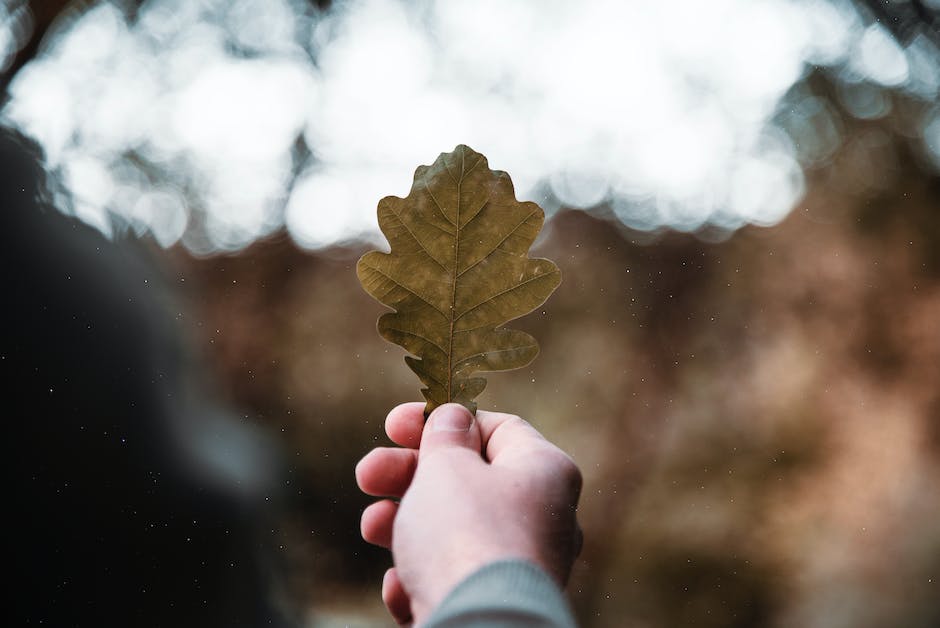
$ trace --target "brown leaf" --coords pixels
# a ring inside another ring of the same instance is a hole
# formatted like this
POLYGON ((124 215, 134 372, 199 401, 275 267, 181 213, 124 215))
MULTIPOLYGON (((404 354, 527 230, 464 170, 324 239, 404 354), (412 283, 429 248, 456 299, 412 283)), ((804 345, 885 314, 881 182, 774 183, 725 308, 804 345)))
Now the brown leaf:
POLYGON ((418 166, 410 194, 405 198, 384 197, 378 204, 378 223, 390 244, 391 253, 369 252, 356 265, 359 279, 367 293, 396 311, 380 316, 377 327, 382 336, 415 356, 404 359, 425 385, 426 415, 442 403, 458 402, 475 411, 474 398, 484 390, 487 380, 472 375, 479 371, 506 370, 525 366, 538 354, 538 343, 527 333, 498 327, 541 305, 560 283, 561 273, 551 260, 528 258, 528 250, 543 225, 544 213, 536 203, 516 201, 511 180, 505 172, 489 170, 486 157, 461 144, 453 152, 441 154, 431 166, 418 166))

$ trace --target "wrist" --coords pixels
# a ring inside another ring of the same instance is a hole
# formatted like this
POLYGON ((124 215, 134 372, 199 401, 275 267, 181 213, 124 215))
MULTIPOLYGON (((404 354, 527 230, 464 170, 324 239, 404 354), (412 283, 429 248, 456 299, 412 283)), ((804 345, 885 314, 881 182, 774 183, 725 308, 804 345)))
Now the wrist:
POLYGON ((483 546, 476 544, 455 544, 450 551, 439 554, 436 568, 429 568, 428 563, 415 568, 414 576, 419 576, 410 588, 411 579, 407 572, 402 574, 405 587, 411 599, 415 625, 420 625, 426 617, 446 599, 461 583, 477 572, 493 564, 510 561, 523 561, 544 570, 545 567, 524 552, 505 547, 483 546))
POLYGON ((481 613, 480 599, 488 600, 485 612, 490 612, 492 617, 506 617, 509 613, 526 625, 547 625, 574 628, 575 623, 569 607, 557 582, 544 569, 528 560, 510 559, 488 563, 461 580, 426 617, 422 616, 420 623, 433 626, 468 625, 483 625, 486 619, 481 613))

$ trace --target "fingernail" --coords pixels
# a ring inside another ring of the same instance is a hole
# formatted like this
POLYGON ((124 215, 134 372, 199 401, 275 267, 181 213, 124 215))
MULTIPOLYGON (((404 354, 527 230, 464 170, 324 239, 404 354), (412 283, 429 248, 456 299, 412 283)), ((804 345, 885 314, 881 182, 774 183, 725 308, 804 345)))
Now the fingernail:
POLYGON ((432 425, 431 424, 432 431, 441 432, 467 432, 471 425, 473 418, 471 414, 464 408, 454 405, 440 407, 433 412, 431 417, 432 425))

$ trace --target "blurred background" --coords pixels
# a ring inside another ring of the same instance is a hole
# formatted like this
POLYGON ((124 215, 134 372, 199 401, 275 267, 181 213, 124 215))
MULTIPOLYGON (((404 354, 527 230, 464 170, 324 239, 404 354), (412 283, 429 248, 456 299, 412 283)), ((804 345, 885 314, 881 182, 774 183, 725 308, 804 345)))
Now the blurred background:
POLYGON ((18 524, 32 536, 16 556, 31 565, 23 626, 57 618, 106 617, 160 607, 132 625, 243 625, 384 626, 378 583, 390 557, 360 540, 354 462, 385 438, 382 421, 392 405, 420 398, 419 382, 374 328, 383 307, 361 291, 354 269, 358 255, 383 243, 374 214, 379 197, 407 195, 414 169, 465 142, 512 176, 519 199, 538 201, 550 216, 534 251, 562 267, 564 282, 544 306, 513 325, 538 337, 543 352, 529 368, 491 375, 480 407, 521 414, 575 457, 586 475, 580 514, 587 541, 568 590, 583 626, 800 626, 820 628, 940 625, 940 4, 934 0, 736 0, 668 2, 161 0, 92 2, 1 0, 0 10, 1 121, 11 139, 3 153, 5 322, 1 357, 10 387, 8 457, 17 459, 18 524))

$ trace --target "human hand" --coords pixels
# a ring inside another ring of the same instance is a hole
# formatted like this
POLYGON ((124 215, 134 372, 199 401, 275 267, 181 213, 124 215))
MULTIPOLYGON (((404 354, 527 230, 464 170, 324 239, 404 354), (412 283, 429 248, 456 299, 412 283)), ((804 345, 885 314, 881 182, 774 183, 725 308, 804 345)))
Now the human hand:
POLYGON ((407 403, 393 409, 386 420, 386 432, 401 448, 375 448, 356 467, 357 484, 367 494, 401 499, 400 504, 386 498, 367 507, 361 518, 361 534, 366 541, 391 549, 395 566, 385 573, 382 590, 383 601, 398 623, 422 622, 461 580, 489 562, 517 558, 536 563, 564 586, 581 545, 581 533, 576 521, 576 508, 581 486, 581 474, 572 459, 517 416, 479 410, 475 418, 459 404, 446 404, 436 409, 425 424, 422 403, 407 403))

